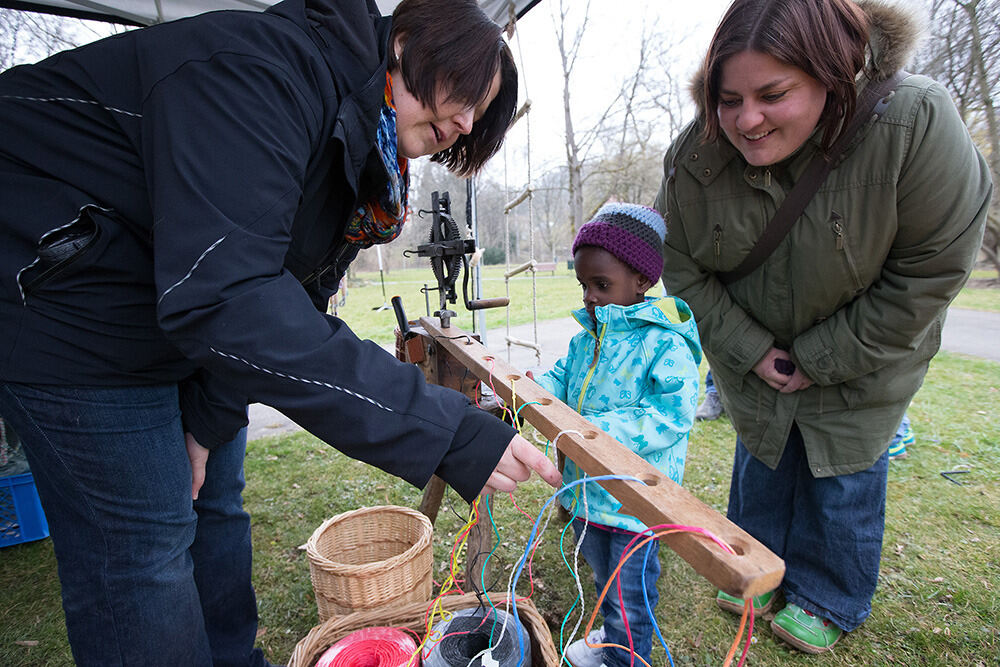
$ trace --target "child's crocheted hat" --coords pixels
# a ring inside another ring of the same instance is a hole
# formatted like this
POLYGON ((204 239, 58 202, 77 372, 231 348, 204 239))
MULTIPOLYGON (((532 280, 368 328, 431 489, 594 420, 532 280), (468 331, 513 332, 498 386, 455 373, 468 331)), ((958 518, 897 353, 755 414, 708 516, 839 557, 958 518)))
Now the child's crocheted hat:
POLYGON ((662 248, 666 235, 666 227, 663 219, 657 211, 649 207, 627 203, 608 203, 601 207, 592 220, 581 226, 572 247, 573 254, 582 246, 596 246, 606 250, 655 284, 660 278, 663 266, 662 248))

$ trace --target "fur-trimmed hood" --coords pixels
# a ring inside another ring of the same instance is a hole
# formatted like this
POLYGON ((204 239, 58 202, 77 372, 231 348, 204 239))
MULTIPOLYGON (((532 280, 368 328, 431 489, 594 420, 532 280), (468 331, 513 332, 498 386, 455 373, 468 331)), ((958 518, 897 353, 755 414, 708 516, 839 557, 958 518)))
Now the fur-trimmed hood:
MULTIPOLYGON (((873 75, 872 80, 884 80, 897 70, 906 66, 914 57, 926 29, 927 17, 922 9, 902 0, 856 0, 856 4, 865 12, 870 22, 870 33, 868 49, 868 69, 873 75)), ((692 78, 688 88, 700 115, 704 111, 700 93, 704 84, 705 72, 703 62, 692 78)))

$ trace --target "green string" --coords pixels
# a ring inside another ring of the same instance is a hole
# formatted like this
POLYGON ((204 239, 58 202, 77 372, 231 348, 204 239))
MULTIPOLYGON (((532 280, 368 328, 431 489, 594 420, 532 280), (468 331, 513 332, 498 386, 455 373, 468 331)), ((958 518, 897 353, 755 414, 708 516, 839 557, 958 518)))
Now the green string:
MULTIPOLYGON (((488 562, 499 546, 500 542, 500 534, 492 513, 492 502, 486 502, 487 512, 495 535, 494 546, 484 560, 480 575, 481 579, 481 590, 486 592, 485 574, 487 570, 488 562)), ((493 610, 493 623, 490 634, 490 646, 493 642, 493 634, 496 627, 498 616, 498 610, 491 598, 488 594, 485 596, 490 605, 493 610)))
MULTIPOLYGON (((560 552, 564 564, 576 581, 579 581, 577 573, 569 563, 566 556, 566 550, 564 544, 565 537, 567 533, 571 528, 574 520, 579 516, 580 508, 578 490, 576 487, 573 491, 574 500, 573 503, 573 513, 569 521, 561 532, 559 544, 560 552)), ((564 617, 560 627, 559 642, 561 661, 572 667, 572 666, 565 657, 565 642, 564 635, 565 627, 569 621, 572 614, 578 603, 582 605, 582 599, 579 592, 583 586, 577 586, 577 594, 572 604, 564 617)))

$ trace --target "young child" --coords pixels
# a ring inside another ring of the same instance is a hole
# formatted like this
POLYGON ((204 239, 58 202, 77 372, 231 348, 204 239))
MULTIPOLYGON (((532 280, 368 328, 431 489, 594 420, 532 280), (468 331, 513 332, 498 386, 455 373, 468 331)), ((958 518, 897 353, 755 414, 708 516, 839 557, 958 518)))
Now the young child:
MULTIPOLYGON (((693 423, 697 403, 701 349, 695 322, 688 306, 679 299, 645 297, 646 292, 659 281, 663 263, 661 251, 666 232, 664 221, 654 209, 632 204, 612 203, 604 205, 592 220, 581 227, 573 245, 575 271, 583 290, 584 307, 572 313, 584 329, 571 340, 568 354, 536 382, 678 483, 682 482, 689 431, 693 423)), ((578 539, 587 524, 581 551, 594 573, 594 582, 599 593, 619 561, 628 542, 647 527, 635 517, 620 512, 621 504, 593 481, 564 492, 561 502, 575 516, 574 526, 578 539)), ((643 598, 643 580, 653 609, 658 599, 656 583, 659 576, 658 542, 653 541, 643 567, 645 548, 636 553, 621 570, 622 595, 635 653, 649 662, 652 643, 652 623, 643 598)), ((608 643, 629 647, 617 593, 613 587, 601 605, 604 626, 570 645, 565 656, 575 667, 626 666, 631 662, 629 652, 614 648, 595 648, 587 644, 608 643)), ((567 458, 563 474, 564 483, 580 479, 584 474, 567 458)))

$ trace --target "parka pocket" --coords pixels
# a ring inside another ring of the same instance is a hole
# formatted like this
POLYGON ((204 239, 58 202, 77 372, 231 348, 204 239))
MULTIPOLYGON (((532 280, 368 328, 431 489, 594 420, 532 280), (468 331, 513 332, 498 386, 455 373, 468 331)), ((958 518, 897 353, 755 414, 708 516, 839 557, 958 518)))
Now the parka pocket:
POLYGON ((78 217, 69 223, 53 229, 42 235, 38 242, 36 259, 18 272, 17 280, 23 304, 29 295, 41 289, 46 285, 78 264, 101 239, 102 231, 93 214, 98 211, 111 212, 95 205, 86 205, 80 209, 78 217))
POLYGON ((847 235, 847 228, 841 215, 832 210, 829 222, 834 238, 835 248, 845 264, 856 295, 863 291, 866 286, 861 278, 858 263, 853 254, 847 235))

